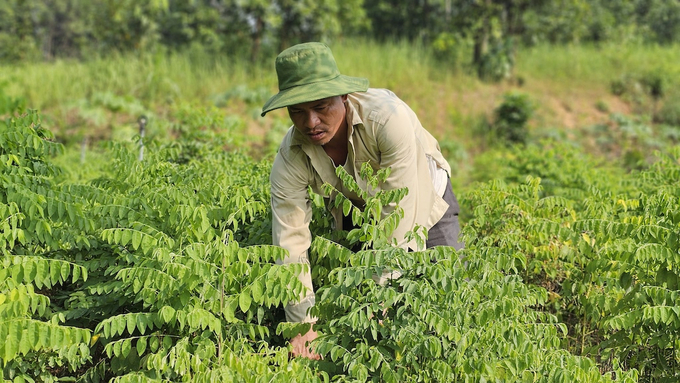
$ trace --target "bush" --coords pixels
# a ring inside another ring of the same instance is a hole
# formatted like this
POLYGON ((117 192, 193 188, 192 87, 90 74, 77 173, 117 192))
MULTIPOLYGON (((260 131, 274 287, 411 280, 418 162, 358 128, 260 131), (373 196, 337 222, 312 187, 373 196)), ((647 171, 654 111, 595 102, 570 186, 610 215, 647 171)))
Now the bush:
POLYGON ((461 64, 462 58, 470 48, 470 42, 459 35, 447 32, 443 32, 438 35, 432 43, 431 46, 432 53, 436 60, 449 66, 454 69, 458 69, 461 64))
POLYGON ((498 82, 511 77, 513 68, 515 63, 513 41, 512 39, 498 39, 490 44, 489 51, 482 55, 480 61, 477 65, 477 70, 479 78, 485 81, 498 82))
POLYGON ((529 99, 528 95, 519 93, 510 92, 505 94, 503 101, 494 111, 494 122, 491 128, 496 138, 508 144, 525 143, 528 135, 527 122, 532 116, 534 109, 534 105, 529 99))
POLYGON ((655 115, 657 102, 664 98, 668 88, 669 76, 660 69, 653 69, 640 74, 627 73, 618 78, 610 82, 610 90, 613 95, 621 97, 630 102, 635 106, 637 113, 646 113, 650 111, 655 115))
POLYGON ((654 122, 661 123, 668 125, 680 127, 680 100, 676 97, 672 97, 667 100, 663 105, 659 111, 654 117, 654 122))
POLYGON ((14 98, 9 96, 5 94, 3 87, 7 84, 3 83, 0 83, 0 116, 6 114, 10 114, 21 113, 25 108, 26 103, 24 98, 14 98))

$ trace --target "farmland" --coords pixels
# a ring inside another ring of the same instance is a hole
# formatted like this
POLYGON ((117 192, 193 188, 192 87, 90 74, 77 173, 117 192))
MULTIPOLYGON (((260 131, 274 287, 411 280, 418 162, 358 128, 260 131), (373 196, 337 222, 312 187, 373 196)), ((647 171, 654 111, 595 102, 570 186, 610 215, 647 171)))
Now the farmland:
MULTIPOLYGON (((312 271, 316 287, 320 361, 289 359, 286 340, 304 328, 284 322, 282 307, 303 289, 296 277, 303 267, 274 265, 284 250, 272 246, 268 179, 273 154, 288 124, 284 111, 260 119, 259 108, 276 87, 272 68, 207 57, 204 52, 116 56, 84 62, 66 60, 1 68, 0 112, 6 120, 0 126, 0 240, 0 355, 4 380, 47 382, 72 379, 85 382, 249 381, 674 382, 680 374, 680 299, 678 290, 680 253, 680 128, 674 102, 679 70, 677 48, 537 47, 519 53, 513 79, 491 84, 480 82, 462 70, 444 70, 416 46, 348 42, 335 50, 342 72, 370 78, 373 86, 391 88, 408 102, 438 139, 454 170, 452 180, 462 206, 464 250, 440 249, 409 253, 385 245, 356 252, 348 250, 346 233, 333 232, 321 196, 314 196, 312 271), (371 275, 386 268, 402 270, 403 276, 383 286, 375 284, 371 275), (661 74, 662 96, 650 91, 654 74, 661 74), (503 111, 526 113, 527 119, 516 125, 503 111), (139 116, 147 118, 145 137, 139 136, 139 116), (388 65, 375 64, 385 57, 395 57, 388 65), (351 56, 359 43, 366 54, 351 56), (517 130, 521 141, 505 134, 517 130)), ((381 218, 370 211, 357 211, 377 244, 396 217, 381 218)), ((399 201, 399 192, 374 197, 388 202, 399 201)))

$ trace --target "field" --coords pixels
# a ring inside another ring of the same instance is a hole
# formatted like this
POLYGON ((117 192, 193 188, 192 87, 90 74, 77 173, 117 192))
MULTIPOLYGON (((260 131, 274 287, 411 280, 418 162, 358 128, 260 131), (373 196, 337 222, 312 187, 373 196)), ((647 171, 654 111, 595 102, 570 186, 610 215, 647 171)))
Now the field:
MULTIPOLYGON (((372 86, 390 88, 408 102, 439 141, 454 170, 452 180, 462 206, 464 250, 440 249, 408 253, 385 245, 352 253, 345 233, 333 232, 321 196, 314 196, 312 271, 316 287, 320 361, 289 358, 285 340, 305 328, 283 322, 282 306, 304 289, 296 278, 302 267, 274 265, 282 250, 272 246, 268 178, 273 154, 289 123, 284 110, 259 118, 260 105, 275 91, 276 79, 270 62, 255 66, 226 57, 211 57, 197 48, 180 53, 162 52, 0 67, 0 114, 7 118, 0 128, 0 214, 0 357, 4 380, 18 382, 304 381, 567 382, 676 382, 680 376, 680 239, 680 106, 677 102, 680 55, 678 47, 620 46, 536 47, 519 51, 513 77, 497 83, 483 83, 469 75, 464 62, 453 69, 435 61, 418 46, 345 41, 333 46, 342 73, 370 78, 372 86), (381 287, 371 275, 385 269, 401 269, 403 276, 381 287), (147 119, 144 138, 139 135, 139 117, 147 119)), ((350 207, 364 224, 362 234, 381 244, 394 220, 350 207)), ((371 197, 384 203, 399 200, 399 192, 371 197)))

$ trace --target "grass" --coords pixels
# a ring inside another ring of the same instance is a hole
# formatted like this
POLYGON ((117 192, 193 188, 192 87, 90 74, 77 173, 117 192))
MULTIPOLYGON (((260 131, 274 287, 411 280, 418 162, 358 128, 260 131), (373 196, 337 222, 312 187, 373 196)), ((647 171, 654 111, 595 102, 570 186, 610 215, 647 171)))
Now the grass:
MULTIPOLYGON (((462 69, 454 70, 434 61, 425 47, 402 42, 380 44, 369 41, 347 39, 330 43, 341 72, 348 75, 369 78, 372 87, 390 88, 415 110, 424 126, 460 158, 472 159, 485 149, 479 130, 480 122, 490 117, 507 91, 525 92, 538 106, 529 126, 536 136, 580 137, 586 127, 609 122, 610 113, 632 114, 631 101, 611 94, 611 81, 627 76, 656 72, 663 73, 670 98, 680 93, 680 46, 615 45, 593 46, 586 45, 544 46, 518 49, 513 80, 492 84, 480 82, 461 64, 462 69)), ((254 66, 242 58, 213 54, 197 46, 181 52, 133 52, 92 58, 86 61, 61 60, 0 67, 0 84, 6 83, 5 93, 26 98, 29 107, 41 110, 58 137, 75 132, 82 135, 84 130, 115 131, 116 125, 127 124, 131 126, 138 117, 99 113, 109 124, 105 128, 81 116, 87 113, 77 110, 98 94, 106 93, 130 98, 168 121, 183 104, 213 106, 218 96, 237 89, 265 89, 254 93, 275 94, 277 85, 272 56, 254 66)), ((234 115, 243 120, 250 137, 267 137, 268 132, 289 124, 285 110, 276 111, 263 118, 257 116, 264 99, 256 97, 250 100, 232 100, 220 105, 225 115, 234 115)))
POLYGON ((262 76, 258 67, 252 68, 244 62, 226 57, 215 58, 203 51, 194 49, 181 53, 130 54, 121 55, 115 54, 105 58, 96 58, 86 62, 67 60, 60 60, 50 63, 42 63, 3 67, 0 80, 9 80, 8 92, 28 98, 30 105, 42 109, 50 109, 66 104, 70 101, 85 98, 95 92, 111 92, 121 95, 130 95, 150 105, 164 105, 175 101, 204 99, 213 94, 227 89, 235 83, 246 82, 262 76))
POLYGON ((520 50, 517 60, 518 75, 539 80, 552 80, 558 83, 566 83, 577 85, 607 84, 616 76, 628 73, 642 73, 648 71, 664 71, 677 84, 680 71, 680 46, 665 46, 632 44, 628 45, 613 44, 600 46, 590 45, 541 46, 520 50))
MULTIPOLYGON (((164 105, 177 100, 207 100, 210 96, 242 84, 253 86, 267 86, 274 92, 276 88, 276 79, 273 69, 273 57, 263 65, 251 65, 245 60, 224 55, 216 56, 197 47, 180 53, 139 53, 113 54, 105 58, 94 58, 85 62, 65 60, 43 63, 30 63, 12 66, 0 66, 0 81, 9 81, 7 92, 26 97, 32 106, 42 109, 51 109, 99 91, 107 91, 123 95, 130 95, 152 105, 164 105)), ((604 87, 616 76, 647 71, 664 71, 676 86, 680 78, 680 48, 639 45, 608 45, 599 47, 583 45, 553 46, 548 45, 518 50, 515 74, 529 82, 548 82, 557 94, 577 86, 604 87)), ((447 92, 471 91, 485 86, 463 71, 456 73, 435 63, 424 47, 405 43, 378 44, 370 41, 342 40, 331 45, 340 69, 345 74, 369 78, 372 86, 389 88, 414 103, 428 104, 441 96, 432 91, 443 89, 447 92)))

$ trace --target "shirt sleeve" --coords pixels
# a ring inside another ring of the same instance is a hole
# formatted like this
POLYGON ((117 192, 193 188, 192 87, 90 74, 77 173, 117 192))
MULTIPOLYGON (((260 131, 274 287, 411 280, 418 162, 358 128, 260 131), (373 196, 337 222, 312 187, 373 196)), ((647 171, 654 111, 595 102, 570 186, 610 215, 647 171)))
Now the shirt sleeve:
MULTIPOLYGON (((390 175, 380 187, 384 190, 391 190, 406 187, 409 193, 397 204, 403 209, 404 215, 392 235, 396 240, 399 246, 405 248, 412 244, 407 243, 404 235, 418 224, 424 225, 426 222, 416 222, 418 194, 425 191, 419 184, 423 179, 418 161, 418 145, 420 145, 416 132, 421 125, 414 112, 402 102, 396 107, 391 115, 387 116, 383 123, 377 126, 376 138, 380 154, 380 168, 391 168, 390 175)), ((383 208, 383 218, 395 210, 397 203, 391 203, 383 208)), ((431 179, 428 172, 427 178, 431 185, 431 179)), ((429 172, 427 166, 424 171, 429 172)))
MULTIPOLYGON (((280 150, 275 159, 270 177, 271 188, 272 228, 273 244, 288 250, 288 256, 276 262, 280 264, 300 263, 309 265, 309 260, 307 252, 311 243, 311 235, 309 228, 312 213, 311 204, 307 189, 309 182, 309 170, 301 153, 294 153, 288 152, 284 155, 280 150)), ((317 319, 307 314, 308 309, 315 304, 315 299, 310 269, 297 277, 307 289, 300 297, 298 302, 288 304, 285 308, 286 319, 290 322, 313 322, 317 319)))

